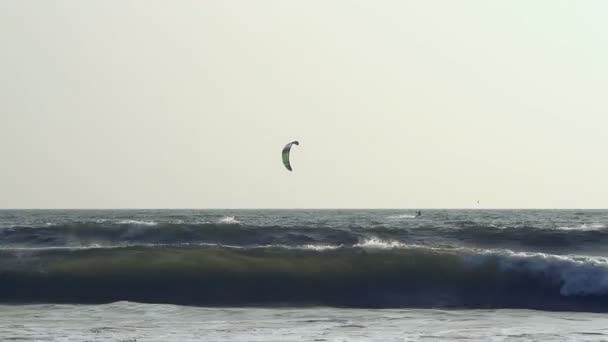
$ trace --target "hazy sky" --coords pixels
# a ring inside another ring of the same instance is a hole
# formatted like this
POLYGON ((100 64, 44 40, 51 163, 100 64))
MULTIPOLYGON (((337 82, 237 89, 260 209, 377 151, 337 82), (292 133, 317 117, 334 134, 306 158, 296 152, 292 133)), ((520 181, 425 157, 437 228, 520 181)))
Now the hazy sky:
POLYGON ((334 207, 449 208, 475 207, 498 208, 608 208, 608 1, 486 1, 354 1, 350 0, 252 1, 0 0, 0 208, 195 208, 334 207), (297 139, 302 144, 293 148, 293 173, 284 169, 279 156, 284 143, 297 139))

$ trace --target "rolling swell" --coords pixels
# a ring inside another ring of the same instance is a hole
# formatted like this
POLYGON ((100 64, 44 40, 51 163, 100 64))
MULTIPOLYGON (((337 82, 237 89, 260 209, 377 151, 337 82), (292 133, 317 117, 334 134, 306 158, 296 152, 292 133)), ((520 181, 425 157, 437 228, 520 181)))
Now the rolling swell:
POLYGON ((343 307, 393 308, 402 307, 517 308, 608 312, 608 264, 605 259, 585 257, 563 257, 538 253, 515 253, 503 250, 444 249, 402 245, 396 242, 369 241, 353 246, 320 251, 312 249, 268 248, 242 249, 215 247, 138 247, 74 250, 0 251, 0 302, 104 303, 124 300, 151 303, 168 303, 188 305, 233 306, 258 305, 325 305, 343 307))
POLYGON ((556 248, 571 248, 575 251, 589 245, 605 246, 608 242, 608 228, 602 226, 592 227, 559 228, 542 226, 513 226, 499 227, 467 221, 447 222, 433 222, 407 226, 400 226, 397 222, 379 226, 364 226, 348 225, 333 227, 325 227, 310 223, 297 226, 266 225, 259 226, 236 223, 232 220, 225 223, 161 223, 129 221, 117 222, 71 222, 40 226, 16 226, 0 229, 0 247, 60 247, 119 246, 161 244, 214 244, 238 246, 258 246, 273 245, 296 246, 310 244, 353 246, 362 240, 376 236, 388 240, 395 240, 405 243, 420 243, 439 246, 466 244, 470 246, 484 246, 490 248, 536 247, 546 251, 552 251, 556 248))
POLYGON ((485 245, 508 244, 518 244, 523 246, 540 247, 575 247, 587 244, 596 244, 605 245, 608 241, 608 229, 604 228, 593 229, 575 228, 549 228, 528 226, 520 227, 504 227, 500 228, 486 225, 472 225, 458 229, 448 229, 443 231, 443 235, 466 242, 485 245))
POLYGON ((118 223, 78 222, 48 226, 34 227, 20 226, 0 229, 0 243, 5 246, 20 247, 73 247, 98 245, 103 246, 118 246, 144 244, 195 244, 200 243, 242 246, 277 245, 330 244, 356 244, 360 238, 359 234, 341 228, 325 229, 318 229, 302 227, 261 226, 261 227, 242 225, 234 223, 172 223, 152 224, 118 223))

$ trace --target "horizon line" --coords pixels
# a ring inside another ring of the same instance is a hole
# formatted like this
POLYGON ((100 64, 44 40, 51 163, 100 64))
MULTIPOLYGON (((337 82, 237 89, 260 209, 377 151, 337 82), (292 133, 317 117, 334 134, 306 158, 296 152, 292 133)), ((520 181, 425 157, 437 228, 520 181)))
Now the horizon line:
POLYGON ((585 208, 583 207, 497 207, 409 207, 323 207, 295 207, 291 208, 287 207, 213 207, 204 208, 184 207, 127 207, 123 208, 109 207, 87 208, 66 207, 50 208, 27 207, 23 208, 0 208, 1 211, 18 210, 608 210, 608 208, 592 207, 585 208))

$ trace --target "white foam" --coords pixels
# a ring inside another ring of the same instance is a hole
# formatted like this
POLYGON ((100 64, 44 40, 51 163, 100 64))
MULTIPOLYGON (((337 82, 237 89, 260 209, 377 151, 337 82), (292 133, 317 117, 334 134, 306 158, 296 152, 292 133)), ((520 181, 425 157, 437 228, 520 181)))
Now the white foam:
POLYGON ((318 251, 333 250, 338 249, 343 247, 343 245, 314 245, 308 244, 310 245, 305 245, 301 247, 301 249, 318 251))
MULTIPOLYGON (((250 248, 261 249, 267 249, 274 248, 292 250, 308 250, 317 251, 334 250, 339 249, 343 247, 343 245, 315 245, 311 244, 305 245, 293 246, 281 244, 256 245, 251 247, 235 246, 231 246, 222 244, 218 244, 215 246, 244 249, 250 248)), ((211 245, 210 243, 205 245, 211 245)))
POLYGON ((223 224, 240 224, 241 222, 237 220, 234 216, 228 216, 221 218, 218 222, 218 223, 223 224))
POLYGON ((153 221, 148 221, 130 220, 122 220, 115 222, 118 224, 128 225, 147 226, 154 226, 158 225, 158 223, 153 221))
POLYGON ((386 217, 389 219, 394 220, 403 219, 407 219, 416 218, 416 216, 415 215, 407 214, 402 214, 400 215, 393 215, 386 217))
POLYGON ((373 237, 364 240, 354 245, 354 247, 366 248, 377 249, 388 249, 401 248, 412 247, 412 245, 408 245, 397 241, 389 240, 383 240, 373 237))
POLYGON ((582 225, 575 227, 570 227, 566 226, 557 228, 558 230, 575 231, 592 231, 601 230, 606 228, 606 224, 597 223, 593 223, 589 224, 583 223, 582 225))

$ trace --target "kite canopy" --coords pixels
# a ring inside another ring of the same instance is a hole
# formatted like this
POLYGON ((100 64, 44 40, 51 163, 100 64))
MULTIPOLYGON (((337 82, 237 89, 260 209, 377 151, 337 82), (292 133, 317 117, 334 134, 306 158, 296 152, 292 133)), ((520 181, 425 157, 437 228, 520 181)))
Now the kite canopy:
POLYGON ((288 169, 286 170, 292 171, 292 166, 291 168, 289 157, 290 159, 290 151, 292 146, 295 145, 299 145, 299 141, 294 141, 285 145, 285 146, 282 151, 282 159, 284 166, 288 169))

